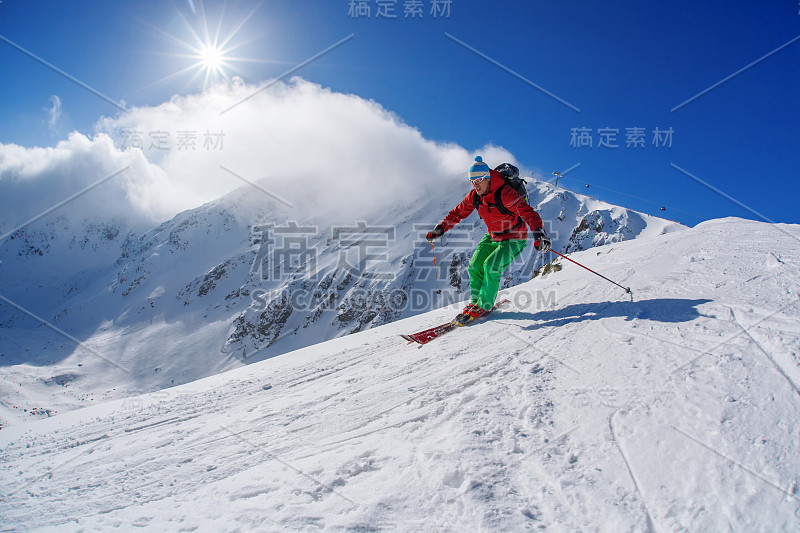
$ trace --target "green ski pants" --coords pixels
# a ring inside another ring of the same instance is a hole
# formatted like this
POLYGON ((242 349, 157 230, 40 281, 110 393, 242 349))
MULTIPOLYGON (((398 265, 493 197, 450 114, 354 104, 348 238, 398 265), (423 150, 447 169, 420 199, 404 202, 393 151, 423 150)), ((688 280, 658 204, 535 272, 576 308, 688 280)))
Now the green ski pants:
POLYGON ((515 239, 496 242, 492 239, 491 235, 487 233, 479 243, 471 259, 468 269, 470 284, 470 293, 471 303, 478 305, 485 310, 489 310, 494 306, 503 272, 523 250, 528 241, 515 239))

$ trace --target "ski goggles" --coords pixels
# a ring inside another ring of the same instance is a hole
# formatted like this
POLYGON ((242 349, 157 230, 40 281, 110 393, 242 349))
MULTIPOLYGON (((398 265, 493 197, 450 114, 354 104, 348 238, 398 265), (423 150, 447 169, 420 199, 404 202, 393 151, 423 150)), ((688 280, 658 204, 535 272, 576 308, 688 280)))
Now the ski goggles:
POLYGON ((472 178, 470 178, 470 182, 473 184, 479 183, 485 180, 491 179, 490 178, 490 174, 485 174, 485 175, 472 178))

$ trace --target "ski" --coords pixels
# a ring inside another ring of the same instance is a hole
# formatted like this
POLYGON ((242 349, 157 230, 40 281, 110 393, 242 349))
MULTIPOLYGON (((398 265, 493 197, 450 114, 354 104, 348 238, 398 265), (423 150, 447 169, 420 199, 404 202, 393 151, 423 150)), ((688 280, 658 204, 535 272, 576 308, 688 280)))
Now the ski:
MULTIPOLYGON (((410 344, 415 342, 420 345, 426 344, 432 340, 459 327, 453 320, 448 322, 413 334, 401 334, 400 336, 410 344)), ((511 300, 505 299, 494 305, 492 309, 482 316, 473 320, 472 322, 480 320, 487 316, 499 307, 509 302, 511 300)))
POLYGON ((421 345, 423 345, 437 337, 456 328, 457 326, 451 322, 447 322, 438 326, 412 334, 400 334, 401 337, 411 343, 415 342, 421 345))

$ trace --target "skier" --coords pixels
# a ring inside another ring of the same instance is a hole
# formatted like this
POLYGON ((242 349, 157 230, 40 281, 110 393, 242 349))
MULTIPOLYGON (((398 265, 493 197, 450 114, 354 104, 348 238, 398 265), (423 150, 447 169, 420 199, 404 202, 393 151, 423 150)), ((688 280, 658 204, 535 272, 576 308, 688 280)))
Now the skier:
POLYGON ((469 176, 473 189, 465 197, 425 238, 430 243, 470 215, 477 205, 478 214, 486 224, 488 232, 477 245, 468 268, 470 284, 470 302, 452 322, 457 325, 463 325, 485 314, 494 306, 503 272, 525 248, 528 236, 526 223, 533 233, 535 249, 543 253, 550 251, 551 243, 546 236, 541 218, 520 195, 510 186, 499 172, 491 169, 478 155, 469 170, 469 176), (503 214, 495 203, 497 189, 502 189, 499 198, 502 204, 510 214, 503 214))

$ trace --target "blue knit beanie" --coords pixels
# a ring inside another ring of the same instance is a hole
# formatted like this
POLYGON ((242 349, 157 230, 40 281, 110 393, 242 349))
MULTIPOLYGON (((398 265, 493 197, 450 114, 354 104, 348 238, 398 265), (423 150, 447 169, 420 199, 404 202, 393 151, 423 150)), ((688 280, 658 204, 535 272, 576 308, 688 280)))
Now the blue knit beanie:
POLYGON ((490 169, 488 165, 483 161, 481 156, 475 156, 475 163, 470 167, 469 172, 469 179, 473 179, 481 177, 488 177, 490 174, 490 169))

